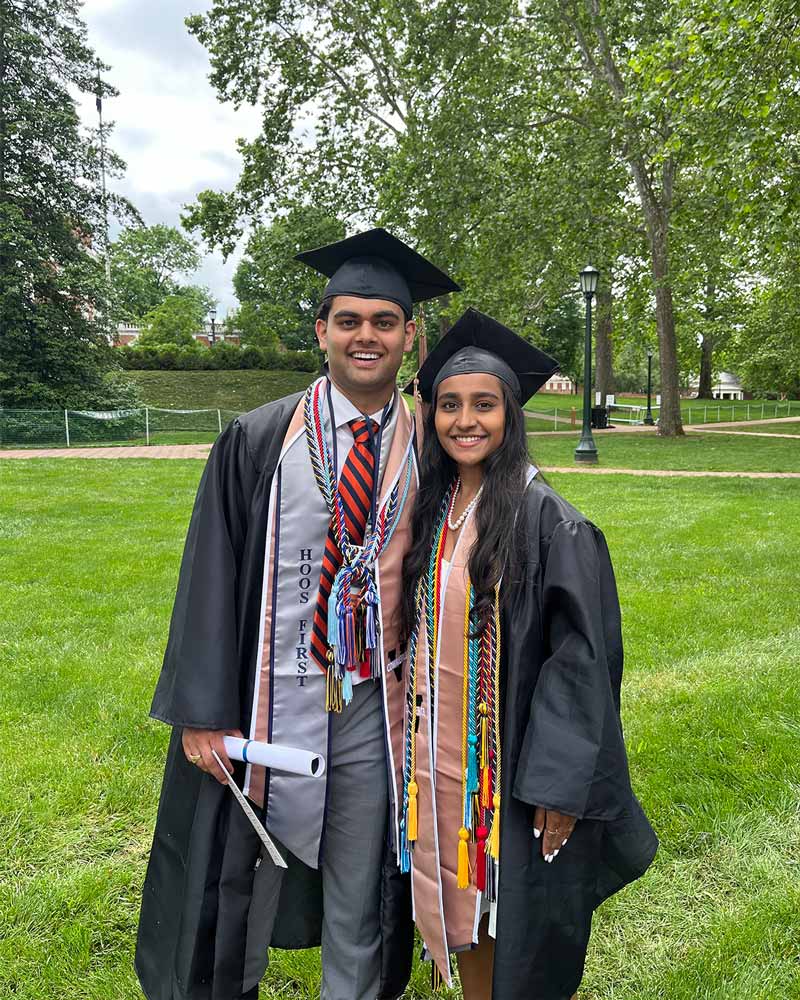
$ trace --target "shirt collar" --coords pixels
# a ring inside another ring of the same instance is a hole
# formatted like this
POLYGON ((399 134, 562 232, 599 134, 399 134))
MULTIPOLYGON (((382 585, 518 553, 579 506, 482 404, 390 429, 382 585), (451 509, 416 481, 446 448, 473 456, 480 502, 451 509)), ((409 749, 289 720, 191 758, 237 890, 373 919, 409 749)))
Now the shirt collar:
MULTIPOLYGON (((330 379, 331 394, 336 428, 340 428, 352 420, 359 419, 364 416, 352 402, 338 389, 330 379)), ((383 409, 369 415, 380 426, 383 409)), ((394 409, 397 390, 395 390, 387 416, 387 423, 394 409)))

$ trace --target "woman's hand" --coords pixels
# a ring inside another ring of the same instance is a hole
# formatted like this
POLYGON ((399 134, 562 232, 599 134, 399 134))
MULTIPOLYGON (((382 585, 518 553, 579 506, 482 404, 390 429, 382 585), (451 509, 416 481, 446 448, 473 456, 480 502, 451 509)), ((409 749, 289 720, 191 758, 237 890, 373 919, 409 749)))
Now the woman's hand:
POLYGON ((243 735, 240 730, 211 730, 184 728, 182 734, 182 743, 185 756, 189 762, 216 778, 221 784, 227 784, 227 775, 223 773, 213 756, 212 750, 216 751, 229 773, 233 774, 233 768, 224 746, 224 739, 226 735, 239 737, 243 735))
POLYGON ((547 810, 542 807, 536 807, 534 818, 534 837, 542 840, 542 854, 546 862, 551 863, 565 845, 575 826, 576 818, 551 810, 547 810))

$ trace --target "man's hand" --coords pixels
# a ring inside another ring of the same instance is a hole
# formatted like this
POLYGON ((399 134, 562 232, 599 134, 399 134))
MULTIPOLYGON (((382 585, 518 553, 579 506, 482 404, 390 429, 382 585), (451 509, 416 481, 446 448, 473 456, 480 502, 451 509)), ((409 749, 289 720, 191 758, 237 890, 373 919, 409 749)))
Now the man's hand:
POLYGON ((182 743, 184 752, 189 762, 216 778, 222 784, 227 784, 227 775, 220 768, 213 756, 212 750, 216 751, 229 773, 233 774, 233 766, 224 748, 224 736, 243 737, 241 730, 215 730, 184 728, 182 732, 182 743))
POLYGON ((576 818, 551 810, 546 810, 542 807, 536 807, 534 818, 534 837, 542 840, 542 854, 545 861, 551 863, 565 845, 575 826, 576 818))

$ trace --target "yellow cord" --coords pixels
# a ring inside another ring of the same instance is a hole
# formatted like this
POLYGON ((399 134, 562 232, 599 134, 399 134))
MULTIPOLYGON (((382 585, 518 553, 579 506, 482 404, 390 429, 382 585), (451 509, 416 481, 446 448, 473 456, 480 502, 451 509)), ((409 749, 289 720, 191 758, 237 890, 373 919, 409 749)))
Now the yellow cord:
MULTIPOLYGON (((466 811, 466 786, 468 742, 469 646, 469 637, 471 585, 468 580, 466 590, 466 603, 464 625, 463 664, 462 732, 461 748, 462 806, 462 824, 466 811)), ((457 884, 459 888, 467 888, 469 884, 469 859, 467 842, 469 838, 469 831, 462 825, 459 831, 457 884)))
POLYGON ((499 860, 500 846, 500 819, 501 757, 500 720, 500 674, 501 640, 499 604, 499 584, 495 588, 494 611, 494 630, 495 634, 494 667, 494 689, 493 693, 494 715, 495 769, 495 792, 493 798, 493 815, 491 829, 487 846, 488 852, 493 859, 499 860))
MULTIPOLYGON (((413 676, 411 717, 409 721, 411 728, 411 740, 410 769, 408 791, 409 796, 408 807, 408 821, 407 838, 409 842, 416 841, 418 834, 418 807, 417 798, 418 786, 416 782, 416 742, 418 713, 417 700, 417 675, 419 656, 419 643, 415 649, 415 660, 412 671, 413 676)), ((420 578, 417 587, 417 603, 421 608, 422 594, 422 583, 420 578)), ((424 615, 424 607, 421 611, 424 615)))

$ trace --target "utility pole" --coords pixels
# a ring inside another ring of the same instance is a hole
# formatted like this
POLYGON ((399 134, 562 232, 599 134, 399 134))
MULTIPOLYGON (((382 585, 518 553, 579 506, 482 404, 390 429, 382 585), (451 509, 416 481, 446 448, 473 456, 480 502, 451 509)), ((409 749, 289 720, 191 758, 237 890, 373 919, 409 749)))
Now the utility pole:
POLYGON ((97 63, 97 78, 96 105, 99 122, 100 147, 101 185, 102 208, 103 214, 105 271, 109 297, 110 299, 111 285, 108 215, 106 177, 106 152, 102 100, 102 85, 100 73, 102 64, 98 58, 97 63))

